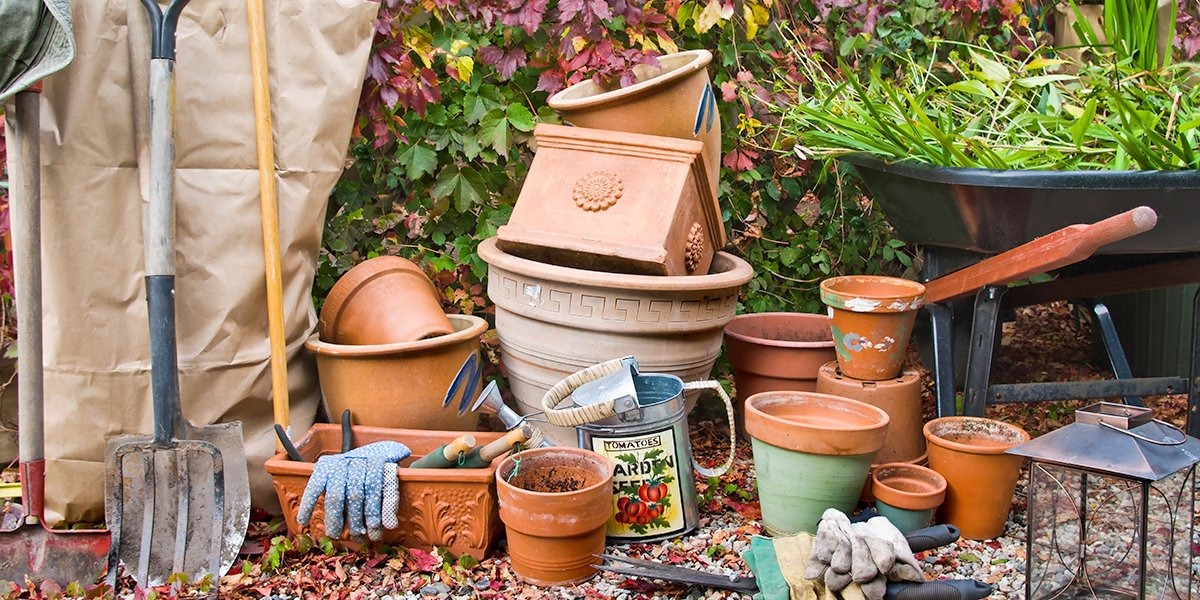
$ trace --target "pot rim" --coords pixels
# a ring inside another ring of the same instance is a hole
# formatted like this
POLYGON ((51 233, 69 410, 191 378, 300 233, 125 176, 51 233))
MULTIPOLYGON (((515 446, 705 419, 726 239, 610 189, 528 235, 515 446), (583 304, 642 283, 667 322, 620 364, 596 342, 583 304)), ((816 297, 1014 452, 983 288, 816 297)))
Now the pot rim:
POLYGON ((824 321, 825 327, 830 327, 831 319, 828 315, 816 313, 782 312, 745 313, 735 316, 725 327, 724 334, 739 341, 764 346, 788 348, 833 348, 835 344, 831 328, 829 339, 817 341, 799 341, 779 340, 760 337, 737 331, 734 325, 756 320, 760 317, 776 317, 783 316, 806 322, 817 320, 824 321))
POLYGON ((751 437, 771 445, 786 449, 817 454, 856 455, 876 452, 882 447, 890 416, 883 410, 870 404, 837 395, 802 391, 767 391, 751 395, 744 401, 744 417, 746 430, 751 437), (866 425, 841 425, 833 427, 794 421, 774 416, 759 409, 759 405, 767 403, 786 404, 797 399, 810 400, 823 400, 849 409, 852 414, 874 420, 866 425), (825 433, 840 433, 853 437, 840 449, 826 439, 824 444, 813 439, 825 433), (795 436, 779 433, 788 430, 796 432, 795 436))
POLYGON ((941 504, 948 486, 946 479, 938 472, 926 466, 905 462, 892 462, 873 466, 871 471, 872 493, 876 500, 884 502, 894 507, 909 510, 923 510, 936 507, 941 504), (880 473, 907 473, 910 479, 916 480, 927 487, 922 491, 907 491, 887 485, 885 478, 880 477, 880 473))
POLYGON ((985 455, 996 455, 1005 454, 1006 450, 1031 440, 1030 434, 1019 426, 999 420, 984 417, 962 416, 949 416, 932 419, 923 426, 923 432, 927 442, 953 450, 966 453, 985 455), (997 444, 982 447, 955 441, 942 437, 933 431, 937 426, 942 425, 967 422, 986 423, 990 426, 998 426, 1016 433, 1019 440, 1011 443, 997 444))
POLYGON ((615 472, 616 463, 610 459, 596 452, 587 449, 562 446, 552 446, 524 450, 517 454, 510 454, 504 457, 495 467, 495 479, 498 487, 503 487, 509 493, 527 494, 534 497, 549 498, 559 498, 570 495, 579 495, 591 493, 602 487, 610 486, 615 472), (510 464, 515 462, 518 457, 523 459, 553 452, 563 452, 580 456, 594 464, 598 464, 597 460, 605 464, 607 473, 605 477, 596 484, 567 492, 541 492, 529 490, 512 485, 503 476, 510 464))
POLYGON ((488 321, 474 315, 446 314, 447 318, 453 323, 457 321, 465 321, 469 324, 465 328, 452 333, 414 341, 383 344, 348 345, 328 343, 319 339, 319 333, 313 333, 305 342, 305 348, 319 355, 353 357, 366 357, 418 351, 456 344, 482 335, 488 328, 488 321))
POLYGON ((868 275, 849 275, 828 278, 821 281, 819 286, 821 300, 830 307, 855 312, 881 313, 888 312, 902 312, 918 309, 924 302, 926 287, 918 282, 897 277, 868 275), (869 284, 890 286, 886 291, 851 293, 834 287, 851 282, 869 284))
POLYGON ((552 109, 566 112, 583 110, 602 105, 617 103, 643 95, 653 89, 675 81, 702 70, 712 61, 712 53, 706 49, 695 49, 658 56, 660 63, 664 59, 682 56, 693 56, 690 61, 679 67, 626 87, 577 98, 568 97, 575 93, 580 93, 582 88, 593 82, 590 78, 561 90, 549 98, 547 102, 552 109))
POLYGON ((497 246, 497 238, 493 236, 481 242, 478 248, 478 255, 491 266, 531 277, 571 283, 576 285, 627 290, 672 291, 688 291, 700 289, 717 289, 739 287, 750 280, 755 272, 748 262, 734 255, 721 251, 714 253, 713 263, 728 266, 726 270, 700 275, 665 276, 624 274, 578 269, 538 262, 515 256, 504 251, 497 246))

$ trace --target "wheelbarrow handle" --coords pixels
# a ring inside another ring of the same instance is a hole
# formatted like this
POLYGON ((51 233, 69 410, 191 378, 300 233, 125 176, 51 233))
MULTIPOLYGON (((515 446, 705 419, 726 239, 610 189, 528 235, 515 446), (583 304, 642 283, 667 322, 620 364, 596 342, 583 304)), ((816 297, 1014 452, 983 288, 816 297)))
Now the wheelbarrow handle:
POLYGON ((926 282, 926 302, 933 303, 971 294, 985 285, 1007 284, 1040 273, 1070 265, 1090 257, 1100 247, 1155 228, 1157 221, 1157 213, 1148 206, 1141 206, 1092 224, 1078 224, 1068 226, 952 273, 926 282))

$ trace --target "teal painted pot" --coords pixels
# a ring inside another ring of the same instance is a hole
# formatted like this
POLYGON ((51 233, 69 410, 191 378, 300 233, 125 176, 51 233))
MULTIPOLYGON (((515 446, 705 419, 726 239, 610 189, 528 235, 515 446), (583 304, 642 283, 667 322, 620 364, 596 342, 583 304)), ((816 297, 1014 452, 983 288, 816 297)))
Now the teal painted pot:
POLYGON ((832 507, 849 514, 854 507, 866 480, 874 454, 882 447, 889 418, 886 412, 869 404, 837 396, 812 392, 774 391, 751 395, 745 402, 746 431, 751 438, 764 528, 770 535, 783 536, 804 532, 814 533, 824 511, 832 507))
POLYGON ((934 512, 943 502, 947 488, 947 481, 941 474, 927 467, 909 463, 888 463, 877 466, 872 472, 872 489, 878 514, 888 518, 900 531, 905 533, 929 526, 932 522, 934 512))
POLYGON ((906 533, 931 526, 935 509, 919 510, 911 510, 898 508, 877 500, 875 504, 876 511, 882 516, 886 518, 902 532, 906 533))

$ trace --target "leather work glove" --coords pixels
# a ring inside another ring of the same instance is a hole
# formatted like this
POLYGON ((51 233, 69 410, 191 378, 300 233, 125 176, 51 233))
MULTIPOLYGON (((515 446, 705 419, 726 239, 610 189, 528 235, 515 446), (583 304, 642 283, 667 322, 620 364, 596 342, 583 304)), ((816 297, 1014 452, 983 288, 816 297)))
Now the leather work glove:
POLYGON ((352 538, 361 539, 364 535, 373 540, 381 540, 383 527, 397 528, 398 482, 396 476, 397 463, 410 455, 411 451, 401 442, 383 441, 366 445, 341 454, 322 456, 316 462, 302 498, 297 520, 302 527, 309 523, 318 499, 324 494, 324 524, 326 536, 341 537, 345 523, 352 538))
POLYGON ((894 564, 888 569, 880 568, 880 572, 886 574, 889 581, 901 581, 920 582, 924 581, 920 563, 916 560, 910 547, 907 539, 901 531, 885 517, 879 516, 870 519, 863 525, 870 531, 873 538, 885 541, 891 544, 894 551, 894 564))
POLYGON ((851 583, 858 584, 867 600, 881 600, 885 596, 888 581, 924 581, 921 571, 902 533, 884 517, 875 517, 864 523, 851 523, 846 515, 835 509, 829 509, 822 515, 813 544, 813 550, 805 566, 805 576, 810 579, 821 579, 829 590, 838 592, 851 583))

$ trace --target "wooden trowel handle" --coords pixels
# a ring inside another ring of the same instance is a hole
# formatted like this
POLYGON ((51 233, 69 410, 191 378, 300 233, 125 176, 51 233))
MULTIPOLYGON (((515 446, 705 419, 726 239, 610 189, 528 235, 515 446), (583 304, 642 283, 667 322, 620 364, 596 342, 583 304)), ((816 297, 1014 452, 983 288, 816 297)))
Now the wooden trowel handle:
POLYGON ((1004 284, 1075 263, 1090 257, 1100 247, 1155 228, 1157 221, 1157 212, 1146 206, 1141 206, 1092 224, 1078 224, 1068 226, 962 269, 926 283, 926 302, 938 302, 970 294, 986 285, 1004 284))

